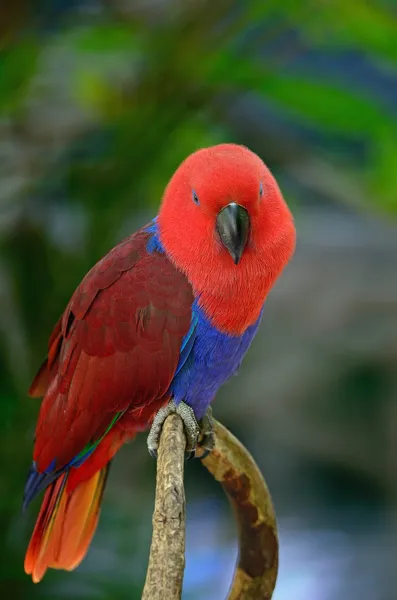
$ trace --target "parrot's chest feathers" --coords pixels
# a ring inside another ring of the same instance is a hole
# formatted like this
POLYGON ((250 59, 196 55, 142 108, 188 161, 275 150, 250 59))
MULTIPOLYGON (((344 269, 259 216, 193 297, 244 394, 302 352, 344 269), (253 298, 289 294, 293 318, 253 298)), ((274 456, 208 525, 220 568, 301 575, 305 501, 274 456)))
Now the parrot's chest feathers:
POLYGON ((219 331, 208 319, 196 303, 193 308, 193 317, 195 321, 194 332, 189 334, 194 337, 194 342, 190 336, 191 348, 189 354, 182 367, 175 376, 171 386, 172 393, 176 402, 183 400, 193 407, 198 418, 202 417, 218 390, 238 369, 258 329, 260 318, 240 336, 233 336, 219 331))
MULTIPOLYGON (((255 251, 248 259, 242 260, 238 267, 231 262, 230 257, 224 257, 223 261, 218 260, 214 262, 210 258, 207 262, 204 253, 199 262, 186 269, 175 263, 176 268, 181 270, 186 276, 193 289, 195 298, 207 317, 215 324, 219 331, 236 336, 242 336, 249 327, 255 324, 259 317, 266 297, 274 280, 274 274, 269 271, 261 253, 255 251)), ((151 235, 148 242, 148 252, 156 251, 167 255, 159 236, 157 219, 154 219, 146 229, 151 235)))
POLYGON ((242 277, 238 277, 232 284, 228 282, 219 281, 216 287, 214 281, 212 286, 205 291, 197 294, 199 304, 203 311, 220 331, 234 337, 240 337, 257 321, 262 310, 268 290, 268 282, 267 277, 257 277, 255 283, 246 281, 242 277))
MULTIPOLYGON (((195 299, 192 308, 191 325, 182 342, 179 362, 169 389, 176 403, 183 401, 192 406, 198 419, 202 417, 219 389, 238 369, 257 331, 268 286, 268 281, 261 270, 259 276, 254 276, 247 267, 236 272, 233 264, 231 277, 220 277, 219 271, 209 269, 205 281, 187 279, 192 286, 195 299)), ((166 254, 158 236, 157 224, 154 220, 147 230, 151 234, 147 247, 149 252, 166 254)))

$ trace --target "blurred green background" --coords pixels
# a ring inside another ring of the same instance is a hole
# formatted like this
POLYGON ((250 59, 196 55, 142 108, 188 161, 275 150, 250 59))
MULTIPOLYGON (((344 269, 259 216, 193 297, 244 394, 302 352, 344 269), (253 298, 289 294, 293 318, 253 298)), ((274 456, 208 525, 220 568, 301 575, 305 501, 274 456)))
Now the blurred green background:
MULTIPOLYGON (((14 0, 0 5, 0 397, 1 401, 0 490, 0 595, 4 598, 139 599, 145 573, 151 532, 155 464, 147 455, 144 436, 119 452, 105 497, 99 529, 87 559, 75 573, 50 572, 38 587, 23 572, 23 557, 39 504, 20 515, 21 494, 30 460, 38 401, 27 397, 26 390, 45 353, 49 333, 83 275, 115 243, 155 215, 165 183, 181 160, 194 149, 224 140, 247 144, 268 163, 295 215, 298 229, 298 253, 267 301, 262 327, 238 376, 220 392, 213 411, 244 442, 256 458, 272 491, 280 526, 281 562, 275 600, 397 600, 397 269, 397 3, 393 0, 268 0, 14 0)), ((198 463, 187 465, 188 531, 184 599, 218 600, 225 597, 235 561, 235 533, 232 517, 222 493, 198 463)))

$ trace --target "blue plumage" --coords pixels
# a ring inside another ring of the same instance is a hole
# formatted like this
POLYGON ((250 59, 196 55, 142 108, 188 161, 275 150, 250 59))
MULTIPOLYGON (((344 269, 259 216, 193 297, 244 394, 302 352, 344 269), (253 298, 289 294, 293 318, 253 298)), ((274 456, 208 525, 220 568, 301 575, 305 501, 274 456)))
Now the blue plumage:
POLYGON ((25 510, 32 500, 58 477, 65 469, 58 471, 52 471, 51 474, 48 470, 43 473, 38 473, 35 462, 33 462, 29 470, 27 479, 25 484, 22 507, 23 511, 25 510))
POLYGON ((230 378, 238 369, 256 333, 261 317, 240 336, 232 336, 221 332, 212 325, 196 302, 193 307, 193 317, 197 322, 194 331, 194 343, 191 343, 191 350, 182 367, 175 375, 171 384, 171 388, 174 400, 177 404, 183 400, 193 408, 198 419, 202 418, 217 392, 224 382, 230 378))
MULTIPOLYGON (((170 387, 174 400, 177 404, 183 400, 193 408, 198 419, 202 418, 218 390, 238 369, 256 333, 262 316, 240 336, 234 336, 223 333, 213 326, 196 300, 192 308, 192 324, 182 344, 180 361, 170 387)), ((147 229, 152 233, 147 246, 149 252, 155 251, 164 252, 158 233, 156 220, 155 218, 147 229)))
MULTIPOLYGON (((213 326, 198 303, 196 298, 192 308, 192 314, 191 325, 182 342, 179 362, 170 386, 170 391, 176 404, 183 400, 194 409, 197 418, 201 420, 221 385, 237 371, 256 333, 261 317, 240 336, 234 336, 223 333, 213 326)), ((31 468, 25 488, 23 504, 24 509, 33 498, 60 475, 71 467, 78 468, 93 452, 100 442, 102 438, 90 444, 85 448, 67 465, 56 471, 56 459, 51 464, 43 475, 37 471, 34 462, 31 468)), ((165 252, 158 235, 157 221, 155 218, 146 229, 151 235, 148 241, 147 248, 148 252, 165 252)), ((105 434, 123 414, 118 412, 105 434)))

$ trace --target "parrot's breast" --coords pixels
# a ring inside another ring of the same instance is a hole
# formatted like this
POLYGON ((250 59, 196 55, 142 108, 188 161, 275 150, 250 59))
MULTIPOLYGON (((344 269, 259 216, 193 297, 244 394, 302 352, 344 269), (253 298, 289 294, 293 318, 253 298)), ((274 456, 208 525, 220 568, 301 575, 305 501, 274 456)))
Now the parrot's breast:
MULTIPOLYGON (((182 400, 193 408, 197 419, 201 419, 219 389, 238 369, 257 331, 261 319, 263 308, 255 323, 251 325, 240 335, 231 335, 223 332, 216 328, 199 305, 196 298, 192 307, 191 326, 182 343, 179 363, 169 389, 177 405, 182 400)), ((154 219, 146 230, 152 234, 149 239, 147 249, 150 252, 166 253, 159 239, 157 219, 154 219)))
POLYGON ((187 357, 181 351, 181 360, 184 364, 178 369, 171 385, 171 391, 176 403, 183 400, 193 408, 198 419, 202 418, 211 402, 219 389, 238 369, 257 331, 261 317, 240 336, 232 336, 221 332, 214 327, 206 317, 196 302, 193 307, 193 315, 192 322, 195 329, 187 334, 186 346, 191 346, 187 357))

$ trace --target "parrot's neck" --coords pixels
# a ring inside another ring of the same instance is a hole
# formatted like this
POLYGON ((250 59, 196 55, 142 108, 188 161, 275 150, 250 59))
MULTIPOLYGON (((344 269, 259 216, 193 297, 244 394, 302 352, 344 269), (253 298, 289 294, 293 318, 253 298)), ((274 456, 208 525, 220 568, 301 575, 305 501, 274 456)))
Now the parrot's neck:
POLYGON ((157 219, 154 219, 147 228, 151 235, 148 244, 149 251, 159 251, 168 255, 178 269, 186 275, 193 288, 198 304, 212 324, 220 331, 229 335, 240 336, 252 325, 258 320, 267 295, 274 282, 275 278, 267 274, 260 264, 255 265, 250 262, 240 264, 237 269, 235 265, 220 265, 220 268, 206 268, 206 263, 204 259, 200 265, 179 265, 169 254, 163 246, 159 236, 157 219))
POLYGON ((212 290, 206 290, 200 291, 198 287, 192 282, 195 291, 198 298, 198 304, 203 311, 216 328, 224 333, 236 336, 242 336, 248 328, 257 322, 263 307, 266 297, 264 287, 258 284, 256 292, 245 285, 239 285, 239 281, 231 285, 220 282, 218 278, 216 291, 212 290))

